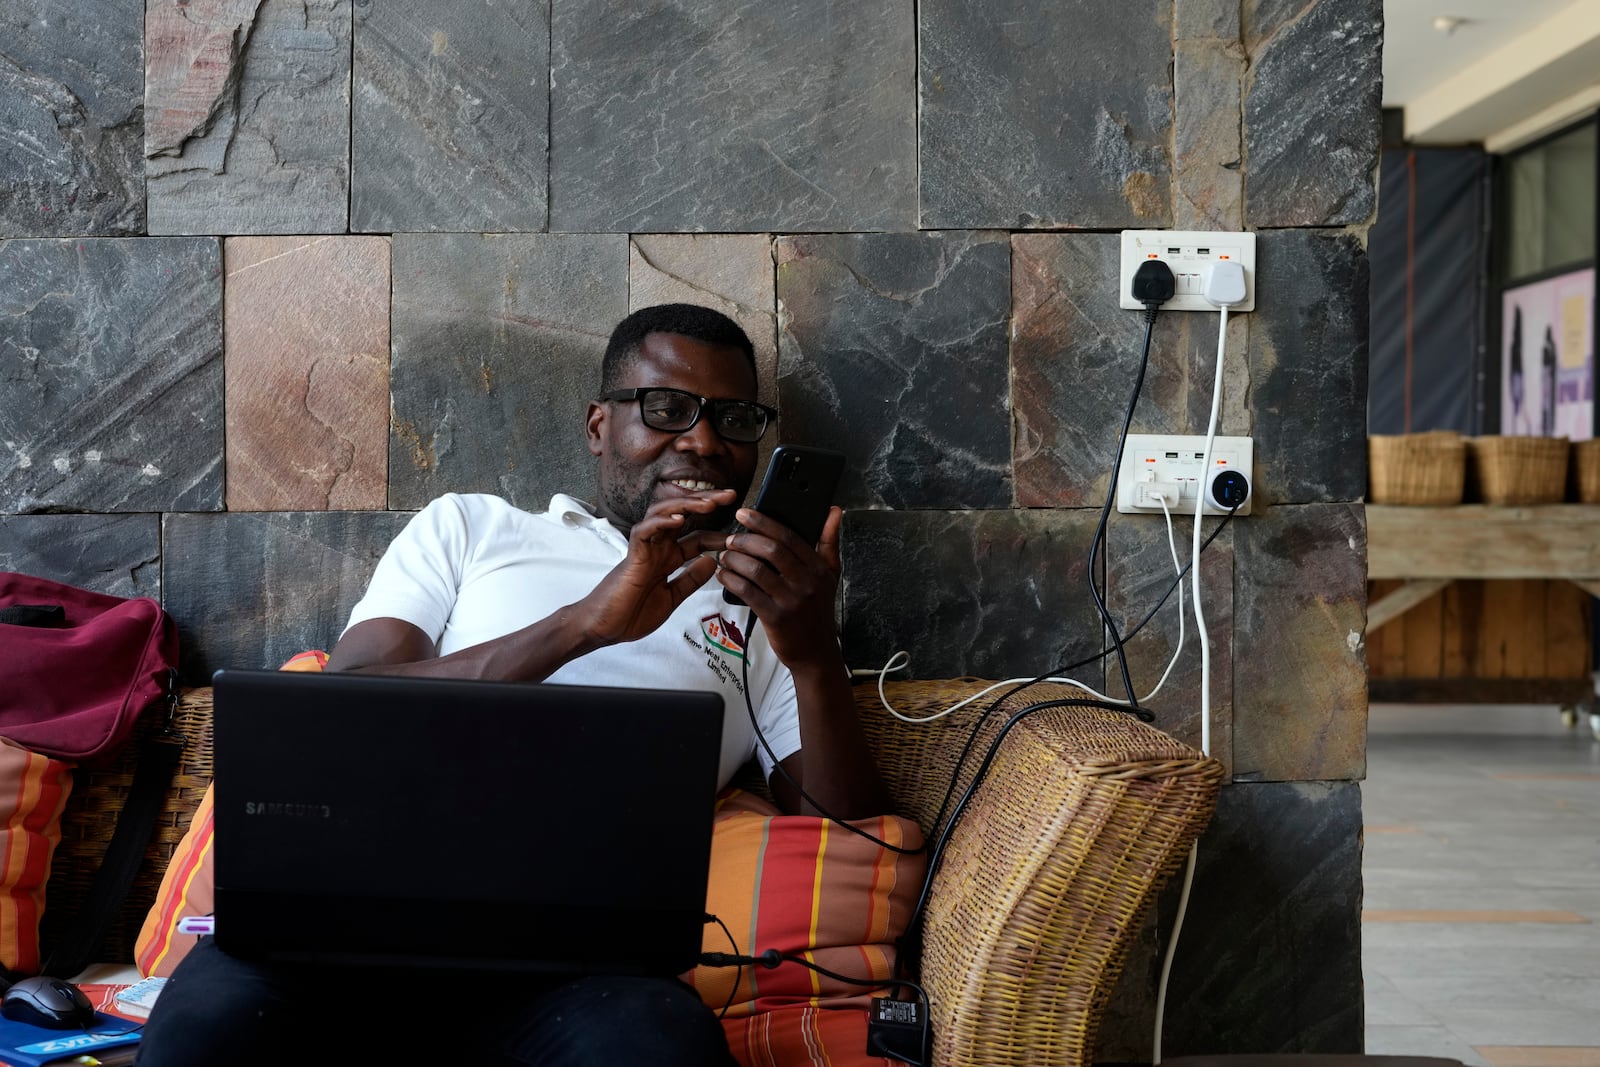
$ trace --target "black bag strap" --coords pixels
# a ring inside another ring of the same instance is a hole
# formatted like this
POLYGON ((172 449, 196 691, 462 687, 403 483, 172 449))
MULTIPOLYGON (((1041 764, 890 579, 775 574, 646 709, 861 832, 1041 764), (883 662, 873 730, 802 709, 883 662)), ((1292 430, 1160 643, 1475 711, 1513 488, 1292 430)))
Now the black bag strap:
POLYGON ((60 604, 43 604, 39 605, 17 604, 0 607, 0 623, 41 627, 62 627, 65 623, 65 610, 60 604))
POLYGON ((173 728, 179 697, 177 671, 169 671, 166 718, 163 728, 144 741, 126 803, 120 812, 103 860, 90 885, 80 910, 68 923, 57 944, 52 947, 39 973, 65 979, 81 973, 94 959, 135 878, 156 824, 187 739, 173 728))

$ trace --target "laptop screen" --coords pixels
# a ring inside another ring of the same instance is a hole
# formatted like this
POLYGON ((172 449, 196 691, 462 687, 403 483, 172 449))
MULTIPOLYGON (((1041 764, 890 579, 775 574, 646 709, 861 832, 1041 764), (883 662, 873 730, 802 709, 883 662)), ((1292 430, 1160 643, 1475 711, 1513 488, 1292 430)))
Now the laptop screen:
POLYGON ((216 936, 219 946, 238 956, 284 961, 584 973, 679 974, 695 966, 700 950, 723 709, 717 693, 222 669, 213 678, 215 753, 216 936))

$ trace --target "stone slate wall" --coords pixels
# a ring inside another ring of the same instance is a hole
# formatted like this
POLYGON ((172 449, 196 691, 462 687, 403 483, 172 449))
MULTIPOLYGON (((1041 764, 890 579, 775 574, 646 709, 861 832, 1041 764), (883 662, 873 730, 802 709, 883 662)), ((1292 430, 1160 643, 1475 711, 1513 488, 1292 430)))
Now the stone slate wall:
MULTIPOLYGON (((1234 774, 1206 840, 1169 1000, 1164 1053, 1352 1051, 1361 1047, 1359 794, 1365 729, 1363 461, 1367 334, 1365 242, 1378 149, 1381 0, 655 0, 494 5, 484 0, 40 0, 0 8, 0 564, 124 595, 157 595, 179 621, 190 682, 223 665, 272 666, 301 648, 331 646, 383 547, 415 508, 448 489, 499 492, 526 508, 593 484, 579 425, 607 331, 630 308, 671 299, 704 301, 737 317, 753 335, 785 440, 831 442, 850 454, 841 622, 851 665, 870 668, 906 648, 914 677, 1029 675, 1106 649, 1086 584, 1089 552, 1144 329, 1115 293, 1120 228, 1250 229, 1259 233, 1258 309, 1230 319, 1221 432, 1256 438, 1257 512, 1228 526, 1203 558, 1212 659, 1213 748, 1234 774)), ((1213 376, 1214 316, 1172 313, 1160 318, 1133 431, 1202 432, 1213 376)), ((1111 514, 1104 553, 1110 612, 1131 627, 1163 589, 1170 562, 1160 521, 1111 514)), ((1170 892, 1113 995, 1100 1058, 1129 1061, 1149 1055, 1154 980, 1174 901, 1170 892)), ((1201 675, 1190 621, 1184 656, 1155 706, 1163 728, 1198 742, 1201 675)), ((1172 606, 1127 645, 1135 683, 1152 686, 1180 635, 1172 606)), ((1094 664, 1079 677, 1117 686, 1118 671, 1094 664)))

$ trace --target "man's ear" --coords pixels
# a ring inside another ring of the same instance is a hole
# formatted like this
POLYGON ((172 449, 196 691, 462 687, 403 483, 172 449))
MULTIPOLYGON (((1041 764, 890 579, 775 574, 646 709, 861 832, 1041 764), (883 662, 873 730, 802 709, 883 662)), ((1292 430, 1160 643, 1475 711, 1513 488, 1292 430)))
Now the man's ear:
POLYGON ((602 433, 602 426, 606 419, 606 409, 599 403, 595 401, 590 401, 586 417, 586 434, 589 451, 596 456, 601 455, 602 451, 601 439, 602 433))

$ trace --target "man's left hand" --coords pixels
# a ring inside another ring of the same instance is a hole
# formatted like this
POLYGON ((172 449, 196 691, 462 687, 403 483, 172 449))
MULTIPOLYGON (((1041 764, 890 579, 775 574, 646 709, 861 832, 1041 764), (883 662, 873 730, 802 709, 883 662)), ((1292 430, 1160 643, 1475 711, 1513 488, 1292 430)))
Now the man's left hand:
POLYGON ((778 658, 792 669, 822 658, 839 658, 835 627, 835 599, 840 570, 839 539, 842 510, 832 506, 816 547, 809 545, 780 522, 751 509, 740 509, 736 516, 744 529, 728 537, 717 574, 718 580, 751 607, 766 629, 769 641, 778 658))

